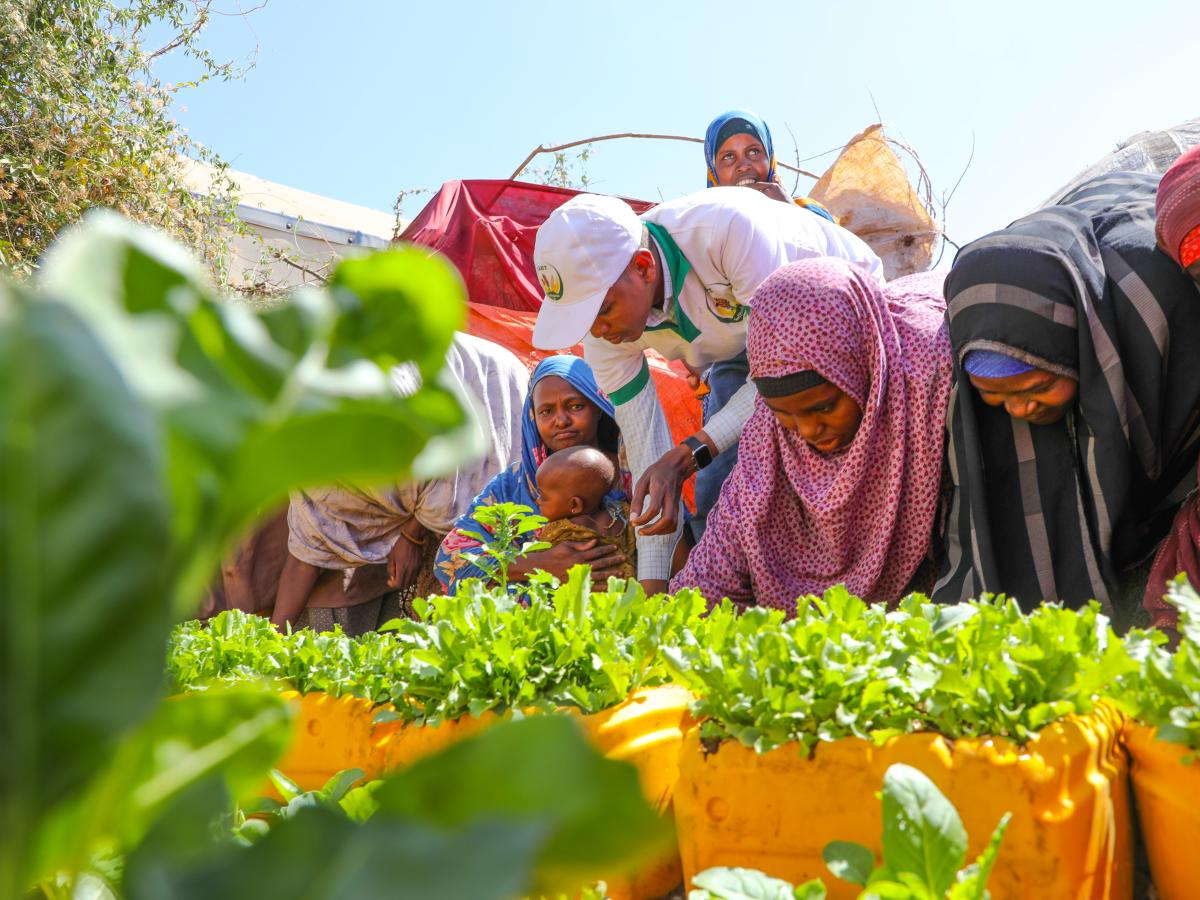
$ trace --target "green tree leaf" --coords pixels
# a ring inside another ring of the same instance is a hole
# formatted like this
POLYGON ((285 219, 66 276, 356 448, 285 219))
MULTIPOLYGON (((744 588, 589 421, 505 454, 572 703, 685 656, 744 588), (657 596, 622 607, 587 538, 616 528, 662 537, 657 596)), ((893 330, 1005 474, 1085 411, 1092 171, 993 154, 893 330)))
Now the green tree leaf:
POLYGON ((958 813, 927 776, 915 768, 902 764, 894 764, 885 772, 883 792, 883 856, 885 865, 894 873, 912 873, 934 898, 941 898, 953 883, 958 869, 962 866, 966 851, 967 837, 958 813))
POLYGON ((0 267, 24 276, 35 270, 38 259, 57 234, 75 224, 86 210, 102 207, 123 209, 127 215, 170 231, 202 255, 215 273, 225 274, 232 235, 242 233, 236 214, 237 188, 216 155, 192 141, 176 120, 175 97, 201 81, 237 75, 234 65, 217 61, 201 46, 208 19, 188 0, 89 0, 69 3, 8 3, 0 20, 0 102, 5 124, 0 131, 0 164, 4 169, 4 200, 0 207, 0 267), (181 60, 193 74, 187 82, 159 81, 153 70, 168 59, 181 60), (213 164, 202 169, 210 184, 199 186, 189 177, 195 160, 213 164))
MULTIPOLYGON (((83 791, 91 778, 110 761, 122 734, 145 716, 157 700, 163 682, 159 657, 171 623, 165 597, 169 538, 163 462, 156 424, 131 394, 101 348, 76 315, 58 304, 38 302, 0 283, 0 554, 0 818, 6 838, 0 842, 0 895, 16 896, 40 874, 28 870, 27 850, 41 822, 83 791)), ((64 840, 52 855, 59 863, 84 851, 64 840)))

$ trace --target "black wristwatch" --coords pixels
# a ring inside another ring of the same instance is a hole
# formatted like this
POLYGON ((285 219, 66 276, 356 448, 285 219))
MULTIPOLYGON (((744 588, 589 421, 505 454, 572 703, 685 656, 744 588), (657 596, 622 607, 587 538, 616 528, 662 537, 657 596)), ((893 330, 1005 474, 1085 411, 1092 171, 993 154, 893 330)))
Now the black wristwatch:
POLYGON ((686 437, 681 445, 687 446, 691 451, 697 470, 701 470, 711 464, 713 457, 711 450, 704 442, 695 437, 686 437))

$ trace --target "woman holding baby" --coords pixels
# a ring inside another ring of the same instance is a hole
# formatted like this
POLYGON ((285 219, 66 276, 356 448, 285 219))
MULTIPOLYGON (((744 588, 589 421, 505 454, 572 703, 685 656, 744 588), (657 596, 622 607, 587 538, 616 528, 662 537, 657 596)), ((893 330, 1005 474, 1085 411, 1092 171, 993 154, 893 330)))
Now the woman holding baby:
POLYGON ((630 570, 632 549, 622 550, 628 519, 628 473, 621 469, 618 458, 619 435, 610 401, 600 392, 590 368, 582 359, 565 355, 549 357, 534 370, 522 417, 522 442, 520 459, 490 481, 440 545, 435 568, 438 579, 451 591, 461 578, 485 578, 485 573, 468 558, 481 544, 461 531, 481 531, 473 513, 478 507, 507 502, 522 504, 538 512, 543 498, 542 486, 549 488, 549 507, 556 521, 551 526, 560 537, 551 548, 530 553, 512 565, 508 573, 511 580, 523 580, 538 568, 563 579, 573 564, 590 564, 593 581, 602 583, 609 575, 624 577, 630 570), (593 447, 600 454, 566 454, 577 458, 549 473, 552 484, 539 484, 539 467, 554 453, 576 447, 593 447), (609 481, 597 501, 595 481, 607 477, 609 481), (577 526, 568 534, 559 521, 577 526), (600 528, 583 530, 590 519, 600 528), (577 511, 572 504, 573 499, 581 501, 577 511))

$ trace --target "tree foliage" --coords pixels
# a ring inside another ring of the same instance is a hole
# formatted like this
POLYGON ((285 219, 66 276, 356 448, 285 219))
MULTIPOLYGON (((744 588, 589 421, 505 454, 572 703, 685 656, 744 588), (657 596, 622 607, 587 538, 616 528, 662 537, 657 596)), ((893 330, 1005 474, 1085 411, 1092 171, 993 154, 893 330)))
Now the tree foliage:
POLYGON ((228 226, 236 226, 234 187, 216 156, 193 142, 172 117, 172 102, 180 92, 212 78, 227 79, 240 73, 232 64, 214 59, 200 44, 212 0, 0 0, 0 266, 21 278, 34 270, 41 254, 63 228, 75 223, 88 208, 104 206, 165 230, 195 249, 222 281, 228 226), (164 85, 152 74, 155 61, 171 54, 188 56, 198 71, 193 81, 164 85), (207 196, 194 196, 184 182, 188 156, 217 166, 218 174, 207 196))

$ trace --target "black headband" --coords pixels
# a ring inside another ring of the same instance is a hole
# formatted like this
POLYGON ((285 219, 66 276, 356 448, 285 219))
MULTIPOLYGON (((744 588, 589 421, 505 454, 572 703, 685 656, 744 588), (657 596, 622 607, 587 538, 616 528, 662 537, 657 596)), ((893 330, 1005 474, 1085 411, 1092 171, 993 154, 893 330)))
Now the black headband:
POLYGON ((826 379, 814 370, 806 370, 777 377, 762 377, 753 379, 755 386, 763 397, 775 398, 789 396, 812 388, 827 383, 826 379))

